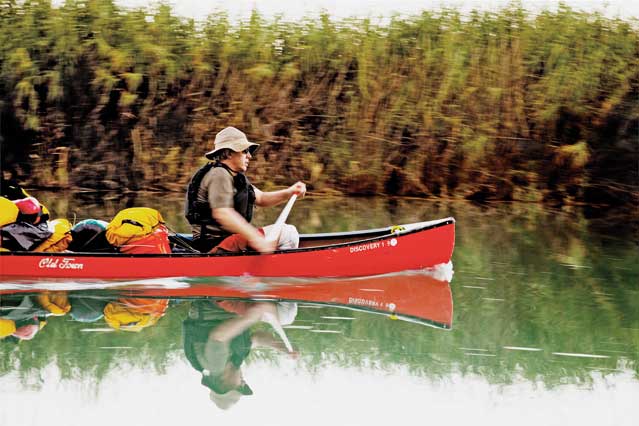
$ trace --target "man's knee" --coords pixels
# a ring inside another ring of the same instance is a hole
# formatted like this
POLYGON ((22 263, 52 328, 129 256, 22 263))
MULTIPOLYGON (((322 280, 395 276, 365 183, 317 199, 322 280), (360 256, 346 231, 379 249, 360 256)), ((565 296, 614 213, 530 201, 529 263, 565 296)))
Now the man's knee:
POLYGON ((282 228, 279 240, 278 249, 293 249, 299 247, 299 233, 294 225, 284 224, 282 228))

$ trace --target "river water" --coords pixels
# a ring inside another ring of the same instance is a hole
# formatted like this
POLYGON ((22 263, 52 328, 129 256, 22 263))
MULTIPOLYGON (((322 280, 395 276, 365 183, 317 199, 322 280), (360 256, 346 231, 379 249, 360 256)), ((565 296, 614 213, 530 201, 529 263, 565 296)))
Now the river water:
MULTIPOLYGON (((359 284, 358 290, 380 295, 392 285, 406 285, 407 290, 395 300, 398 312, 408 306, 418 309, 423 321, 368 309, 355 309, 345 301, 298 300, 296 310, 284 323, 280 333, 262 310, 279 309, 275 302, 206 297, 179 297, 180 282, 168 282, 169 296, 121 291, 66 292, 70 314, 46 317, 46 324, 29 340, 10 337, 0 341, 0 425, 110 425, 116 422, 145 425, 176 425, 194 420, 208 424, 313 425, 386 425, 393 423, 469 422, 494 425, 636 425, 639 418, 639 250, 635 234, 619 220, 588 219, 579 211, 554 211, 535 204, 501 204, 485 208, 468 203, 410 199, 308 197, 297 202, 288 220, 303 233, 363 229, 454 216, 457 221, 452 275, 384 278, 384 282, 359 284), (243 319, 248 319, 231 337, 234 343, 221 348, 212 344, 210 337, 225 332, 243 319), (122 317, 102 315, 132 303, 134 297, 139 317, 116 324, 122 317), (228 375, 230 363, 241 383, 228 393, 214 370, 228 375), (213 361, 221 353, 232 361, 222 365, 213 361), (84 316, 74 311, 84 306, 84 316)), ((153 194, 114 199, 42 193, 34 195, 47 204, 55 217, 109 219, 120 209, 133 206, 157 207, 174 231, 189 231, 181 215, 182 197, 153 194)), ((1 315, 23 303, 57 295, 4 295, 1 315)), ((257 211, 255 222, 263 225, 276 219, 278 208, 257 211)))

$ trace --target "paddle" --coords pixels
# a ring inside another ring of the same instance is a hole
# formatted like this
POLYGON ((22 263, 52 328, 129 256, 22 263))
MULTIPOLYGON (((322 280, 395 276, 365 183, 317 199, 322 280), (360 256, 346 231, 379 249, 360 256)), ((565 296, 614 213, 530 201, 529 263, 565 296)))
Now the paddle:
POLYGON ((293 348, 277 316, 269 312, 264 313, 261 319, 265 322, 271 325, 284 344, 288 352, 291 353, 293 352, 293 348))
POLYGON ((274 225, 267 230, 265 237, 267 241, 277 241, 281 233, 282 228, 297 198, 297 194, 293 194, 288 201, 286 205, 280 214, 274 225))

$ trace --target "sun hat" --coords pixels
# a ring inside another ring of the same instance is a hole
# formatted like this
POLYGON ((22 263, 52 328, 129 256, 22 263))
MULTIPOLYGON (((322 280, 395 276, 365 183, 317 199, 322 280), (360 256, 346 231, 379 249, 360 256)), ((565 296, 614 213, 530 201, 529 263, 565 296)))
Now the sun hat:
POLYGON ((201 384, 210 389, 210 399, 220 408, 225 410, 236 404, 241 397, 245 395, 252 395, 254 391, 241 379, 240 385, 234 386, 228 384, 224 377, 227 369, 237 369, 232 364, 230 358, 230 349, 228 343, 224 343, 210 338, 205 344, 203 356, 198 358, 203 367, 201 384))
POLYGON ((230 408, 237 403, 242 396, 249 395, 253 394, 252 390, 244 382, 241 386, 236 389, 229 391, 225 393, 218 393, 211 389, 209 395, 210 399, 214 402, 217 407, 221 409, 226 410, 230 408))
MULTIPOLYGON (((239 385, 230 385, 224 377, 224 374, 210 375, 208 371, 204 369, 201 383, 210 389, 209 396, 211 400, 219 409, 227 410, 238 402, 242 396, 253 395, 253 390, 249 387, 241 376, 239 385)), ((234 367, 229 367, 233 369, 234 367)))
POLYGON ((249 142, 245 134, 241 131, 234 127, 227 127, 216 134, 213 150, 209 151, 205 155, 206 158, 211 159, 215 153, 223 149, 231 149, 232 151, 239 152, 248 149, 252 156, 259 148, 259 144, 249 142))
POLYGON ((220 373, 216 375, 211 374, 208 370, 203 370, 202 375, 201 384, 210 389, 212 399, 215 396, 219 397, 219 400, 224 399, 227 394, 239 394, 239 396, 248 395, 253 395, 253 391, 241 376, 241 371, 237 370, 237 367, 231 366, 227 369, 236 370, 240 375, 240 383, 236 385, 230 384, 226 378, 224 373, 220 373))

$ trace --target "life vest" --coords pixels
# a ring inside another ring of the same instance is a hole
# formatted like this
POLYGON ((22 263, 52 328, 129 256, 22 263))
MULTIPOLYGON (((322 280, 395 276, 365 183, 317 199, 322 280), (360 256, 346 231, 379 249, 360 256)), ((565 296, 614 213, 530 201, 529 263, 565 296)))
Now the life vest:
MULTIPOLYGON (((196 172, 190 182, 187 191, 187 199, 185 215, 191 225, 213 225, 221 228, 221 225, 213 219, 211 209, 208 202, 202 202, 197 200, 197 194, 204 176, 214 167, 221 167, 225 169, 232 175, 233 171, 223 163, 217 162, 215 163, 208 163, 196 172)), ((234 197, 234 209, 249 222, 252 220, 254 205, 256 200, 254 189, 247 177, 242 173, 236 173, 233 177, 234 187, 236 190, 234 197)))
POLYGON ((71 229, 71 225, 67 219, 57 219, 49 222, 48 221, 49 229, 54 233, 32 251, 36 252, 61 252, 67 249, 72 240, 71 229))

